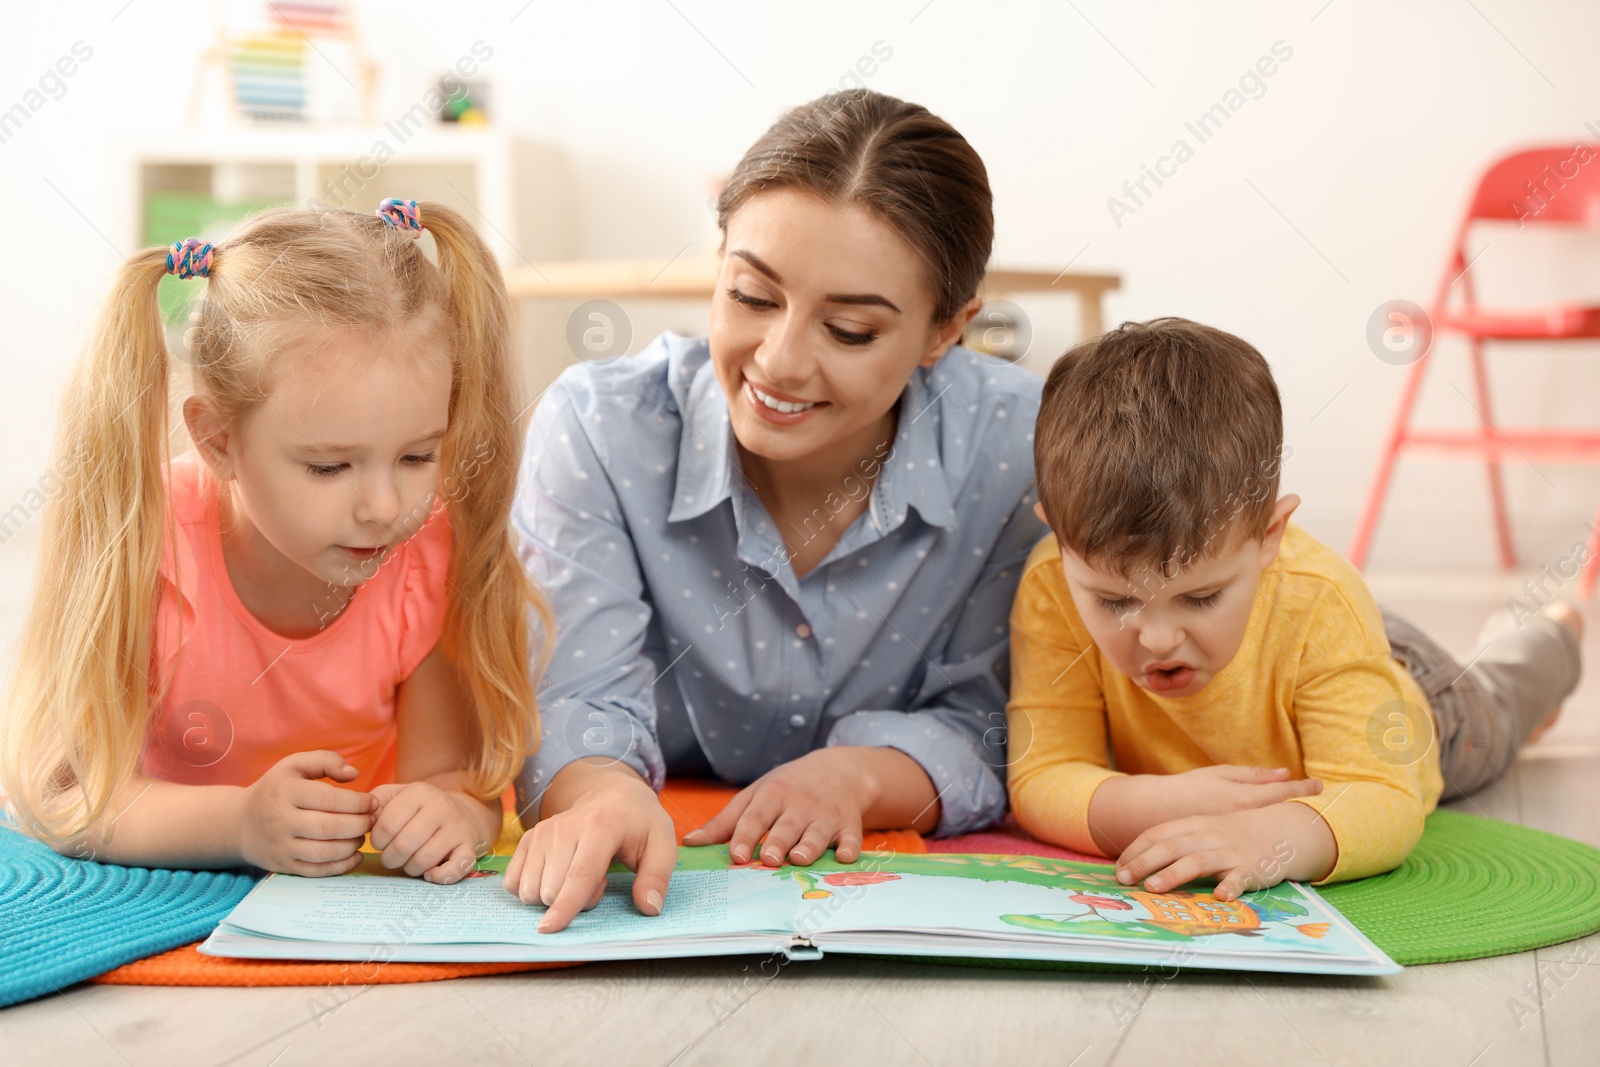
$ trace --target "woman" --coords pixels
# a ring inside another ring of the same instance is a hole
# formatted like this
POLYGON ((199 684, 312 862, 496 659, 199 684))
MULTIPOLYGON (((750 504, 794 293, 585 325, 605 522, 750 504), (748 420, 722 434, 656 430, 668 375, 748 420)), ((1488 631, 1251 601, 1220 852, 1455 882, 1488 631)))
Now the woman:
POLYGON ((1022 562, 1044 529, 1033 515, 1031 444, 1040 386, 1036 378, 960 347, 993 242, 992 201, 982 160, 956 131, 921 107, 862 89, 829 95, 785 114, 743 157, 718 202, 723 256, 706 339, 664 335, 637 357, 610 365, 569 367, 543 398, 528 440, 516 511, 527 569, 546 591, 559 621, 551 664, 538 685, 544 740, 517 782, 525 823, 537 817, 507 868, 507 889, 551 907, 540 928, 555 931, 599 900, 613 858, 637 871, 633 899, 644 914, 658 914, 677 855, 671 821, 655 795, 669 772, 750 784, 686 844, 728 841, 734 861, 746 862, 763 835, 762 862, 811 864, 831 845, 846 863, 859 854, 863 830, 906 826, 948 835, 988 824, 1005 810, 1004 718, 1008 617, 1022 562))

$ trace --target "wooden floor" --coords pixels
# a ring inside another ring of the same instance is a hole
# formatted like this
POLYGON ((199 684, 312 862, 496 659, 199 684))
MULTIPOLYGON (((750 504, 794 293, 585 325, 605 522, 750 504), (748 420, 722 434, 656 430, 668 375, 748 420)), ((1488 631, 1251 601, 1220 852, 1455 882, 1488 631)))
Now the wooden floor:
MULTIPOLYGON (((0 1063, 10 1067, 92 1064, 504 1064, 961 1064, 1296 1064, 1593 1065, 1600 1062, 1600 936, 1543 950, 1486 960, 1411 968, 1393 979, 1180 976, 1143 979, 932 966, 836 958, 783 966, 758 958, 593 965, 566 971, 363 988, 208 989, 86 986, 0 1012, 0 1063)), ((1558 727, 1496 786, 1452 807, 1543 828, 1600 846, 1600 679, 1587 676, 1558 727)), ((1375 576, 1379 595, 1465 654, 1482 619, 1516 589, 1521 577, 1474 575, 1375 576)), ((1593 609, 1584 649, 1590 663, 1600 662, 1593 609)))

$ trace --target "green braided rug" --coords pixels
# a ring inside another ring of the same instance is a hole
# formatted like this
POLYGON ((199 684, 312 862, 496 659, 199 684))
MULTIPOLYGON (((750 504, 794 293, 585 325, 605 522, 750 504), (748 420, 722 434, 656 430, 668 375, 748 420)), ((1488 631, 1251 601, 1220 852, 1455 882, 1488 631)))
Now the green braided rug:
MULTIPOLYGON (((1600 931, 1600 849, 1543 831, 1468 814, 1439 809, 1428 817, 1421 840, 1406 861, 1393 871, 1357 881, 1321 887, 1318 892, 1396 962, 1404 966, 1464 960, 1525 951, 1568 941, 1600 931)), ((956 965, 1035 969, 1122 972, 1143 970, 1135 966, 938 957, 925 961, 956 965)))
POLYGON ((1555 834, 1473 815, 1441 810, 1430 815, 1417 848, 1400 867, 1386 874, 1320 889, 1321 895, 1401 965, 1447 962, 1520 952, 1564 942, 1600 931, 1600 850, 1555 834))

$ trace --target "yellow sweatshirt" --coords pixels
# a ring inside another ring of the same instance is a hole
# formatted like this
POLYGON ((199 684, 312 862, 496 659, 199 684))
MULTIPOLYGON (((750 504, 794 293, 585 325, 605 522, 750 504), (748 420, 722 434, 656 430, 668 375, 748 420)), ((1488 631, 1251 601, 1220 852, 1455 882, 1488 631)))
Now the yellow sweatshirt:
POLYGON ((1243 643, 1234 658, 1200 692, 1179 698, 1158 697, 1121 673, 1095 648, 1071 598, 1054 537, 1041 540, 1027 561, 1011 617, 1011 699, 1008 707, 1009 795, 1018 819, 1035 836, 1081 851, 1098 852, 1086 825, 1090 799, 1099 784, 1114 774, 1177 773, 1220 763, 1289 769, 1292 778, 1315 777, 1325 783, 1321 795, 1294 800, 1321 813, 1338 843, 1338 863, 1323 883, 1352 879, 1393 869, 1413 848, 1443 788, 1427 700, 1410 674, 1392 658, 1378 609, 1360 576, 1345 560, 1291 523, 1276 560, 1262 572, 1243 643), (1397 701, 1410 701, 1428 734, 1396 752, 1392 731, 1405 728, 1397 701))

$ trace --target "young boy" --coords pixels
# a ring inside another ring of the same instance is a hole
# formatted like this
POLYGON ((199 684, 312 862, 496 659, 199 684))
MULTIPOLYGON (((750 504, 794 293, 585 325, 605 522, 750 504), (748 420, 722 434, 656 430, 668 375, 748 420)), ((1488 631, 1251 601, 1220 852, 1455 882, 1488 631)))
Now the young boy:
POLYGON ((1199 877, 1216 877, 1219 900, 1291 879, 1323 884, 1393 869, 1410 853, 1439 798, 1467 794, 1501 775, 1530 736, 1548 726, 1579 678, 1580 616, 1558 602, 1512 626, 1507 615, 1490 621, 1482 651, 1464 667, 1413 627, 1380 611, 1354 568, 1289 521, 1300 498, 1277 495, 1283 448, 1280 400, 1267 363, 1253 347, 1237 337, 1180 318, 1122 325, 1059 359, 1046 383, 1034 441, 1041 517, 1053 530, 1027 562, 1012 614, 1009 794, 1017 819, 1034 836, 1078 850, 1117 857, 1118 880, 1163 893, 1199 877))

